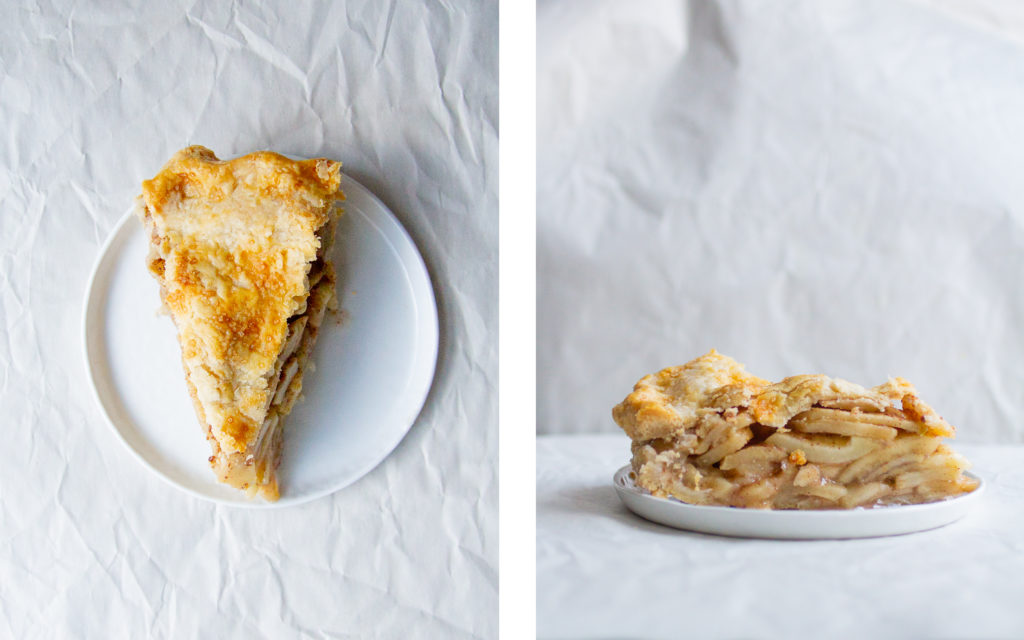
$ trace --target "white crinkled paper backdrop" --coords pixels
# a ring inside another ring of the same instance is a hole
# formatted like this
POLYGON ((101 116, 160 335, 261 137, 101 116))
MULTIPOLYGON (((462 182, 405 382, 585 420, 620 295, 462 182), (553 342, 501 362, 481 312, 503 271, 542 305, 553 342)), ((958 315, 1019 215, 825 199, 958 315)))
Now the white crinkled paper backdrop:
POLYGON ((4 416, 0 452, 0 637, 313 637, 494 638, 497 624, 497 185, 497 2, 397 3, 351 1, 340 3, 44 3, 0 8, 0 313, 0 410, 4 416), (106 427, 87 386, 81 345, 81 309, 87 278, 103 239, 128 208, 141 180, 153 175, 173 152, 188 144, 205 144, 224 158, 264 148, 297 155, 333 157, 391 208, 414 238, 430 270, 439 304, 442 341, 437 377, 422 415, 395 452, 364 479, 330 497, 288 510, 244 511, 202 502, 171 488, 137 463, 106 427))
POLYGON ((538 432, 617 432, 609 411, 642 375, 690 360, 712 348, 734 357, 763 378, 821 372, 869 385, 903 375, 957 428, 960 441, 1024 443, 1017 417, 1024 402, 1024 179, 1024 14, 1010 2, 720 2, 580 0, 543 0, 538 6, 538 432))

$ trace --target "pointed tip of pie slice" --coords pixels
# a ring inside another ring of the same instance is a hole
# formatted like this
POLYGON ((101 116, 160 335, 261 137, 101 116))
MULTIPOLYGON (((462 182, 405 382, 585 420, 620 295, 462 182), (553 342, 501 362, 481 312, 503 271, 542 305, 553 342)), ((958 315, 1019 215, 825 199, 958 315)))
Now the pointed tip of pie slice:
POLYGON ((278 501, 280 497, 280 493, 276 475, 276 472, 272 473, 267 481, 259 486, 254 495, 260 497, 269 502, 274 502, 278 501))

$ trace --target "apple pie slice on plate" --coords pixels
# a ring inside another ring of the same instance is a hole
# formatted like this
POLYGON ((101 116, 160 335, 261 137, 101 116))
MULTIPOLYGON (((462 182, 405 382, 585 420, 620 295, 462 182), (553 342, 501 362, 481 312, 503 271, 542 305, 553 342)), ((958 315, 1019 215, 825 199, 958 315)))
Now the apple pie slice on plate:
MULTIPOLYGON (((84 356, 88 379, 103 420, 132 456, 163 481, 195 497, 237 507, 264 509, 292 506, 331 494, 363 478, 391 453, 413 425, 431 387, 439 344, 438 317, 431 279, 419 250, 395 214, 367 188, 343 173, 336 188, 331 161, 295 161, 269 154, 220 163, 204 150, 193 149, 173 164, 183 173, 160 184, 179 184, 154 201, 171 220, 146 222, 135 206, 116 224, 100 250, 89 280, 82 318, 84 356), (225 203, 212 219, 202 214, 200 202, 194 203, 197 220, 168 208, 201 194, 209 186, 212 199, 225 203), (333 274, 326 263, 336 265, 339 313, 326 315, 316 327, 333 274), (345 193, 344 216, 322 210, 317 195, 336 189, 345 193), (248 198, 281 203, 281 209, 248 212, 248 198), (267 271, 241 277, 258 254, 267 257, 267 271), (265 214, 276 216, 270 242, 262 243, 267 228, 258 217, 265 214), (206 183, 209 171, 226 179, 231 189, 206 183), (215 307, 229 307, 240 312, 233 320, 214 314, 215 307), (152 224, 168 239, 154 247, 152 224), (295 198, 282 198, 282 189, 292 184, 295 198), (163 284, 166 313, 157 315, 163 284), (219 236, 211 222, 235 231, 219 236), (228 201, 241 206, 229 216, 228 201), (230 261, 216 247, 230 248, 230 261), (198 315, 181 315, 190 308, 198 315)), ((148 485, 132 484, 125 491, 149 491, 148 485)))
POLYGON ((148 269, 159 283, 162 302, 176 326, 188 389, 211 451, 210 463, 219 481, 274 502, 280 495, 275 471, 281 459, 284 420, 301 393, 303 377, 326 310, 335 304, 334 269, 326 255, 333 241, 340 190, 340 163, 324 159, 293 160, 272 152, 259 152, 222 162, 208 149, 196 145, 177 152, 153 179, 145 181, 136 212, 144 222, 150 242, 148 269))
POLYGON ((954 435, 954 429, 918 396, 912 384, 897 377, 871 389, 822 375, 800 375, 772 383, 747 373, 737 361, 713 351, 684 365, 668 368, 639 380, 632 393, 613 409, 613 418, 632 440, 632 462, 627 474, 616 478, 617 486, 643 492, 656 499, 672 498, 675 504, 746 508, 750 510, 849 510, 900 511, 878 507, 946 502, 976 492, 980 481, 966 472, 969 463, 942 441, 954 435))

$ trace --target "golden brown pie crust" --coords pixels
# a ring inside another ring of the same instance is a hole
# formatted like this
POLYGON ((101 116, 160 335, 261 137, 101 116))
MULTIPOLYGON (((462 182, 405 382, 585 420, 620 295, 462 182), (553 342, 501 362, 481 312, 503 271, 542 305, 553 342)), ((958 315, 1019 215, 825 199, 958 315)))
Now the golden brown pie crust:
POLYGON ((340 163, 324 159, 296 161, 266 150, 223 162, 208 149, 194 145, 176 153, 154 178, 144 182, 137 209, 150 235, 149 270, 159 283, 163 304, 176 326, 190 393, 213 452, 210 461, 220 480, 272 500, 279 496, 274 470, 280 460, 281 424, 300 392, 302 376, 323 312, 334 300, 334 271, 326 257, 338 212, 335 202, 340 199, 340 163))

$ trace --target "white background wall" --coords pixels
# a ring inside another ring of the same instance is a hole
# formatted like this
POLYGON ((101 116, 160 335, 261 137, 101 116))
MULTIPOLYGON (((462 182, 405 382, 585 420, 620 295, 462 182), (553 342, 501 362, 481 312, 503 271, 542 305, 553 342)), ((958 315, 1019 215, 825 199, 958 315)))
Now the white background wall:
POLYGON ((1024 407, 1024 55, 1024 21, 1009 3, 813 2, 624 2, 559 0, 538 5, 538 433, 616 431, 609 411, 642 375, 718 348, 763 377, 822 372, 871 386, 894 374, 907 377, 954 426, 963 442, 1024 442, 1024 428, 1017 419, 1024 407))

